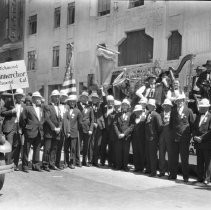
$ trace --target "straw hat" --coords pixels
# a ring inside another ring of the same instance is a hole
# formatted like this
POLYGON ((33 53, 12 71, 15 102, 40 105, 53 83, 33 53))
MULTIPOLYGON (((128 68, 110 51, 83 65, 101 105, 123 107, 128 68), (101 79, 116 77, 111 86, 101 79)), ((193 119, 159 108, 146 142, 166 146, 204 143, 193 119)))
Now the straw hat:
POLYGON ((147 104, 147 98, 146 97, 142 97, 139 101, 138 103, 141 104, 147 104))
POLYGON ((184 93, 180 94, 176 97, 175 102, 178 100, 185 100, 186 97, 184 93))
POLYGON ((66 101, 77 101, 77 95, 69 95, 66 101))
POLYGON ((18 88, 17 90, 16 88, 16 91, 14 95, 20 95, 24 96, 25 95, 23 89, 22 88, 18 88))
POLYGON ((89 95, 87 91, 83 91, 81 95, 82 96, 86 96, 88 99, 89 95))
POLYGON ((95 92, 94 92, 89 96, 92 98, 98 98, 99 100, 99 95, 95 92))
POLYGON ((112 95, 108 95, 106 98, 107 101, 114 101, 114 97, 112 95))
POLYGON ((118 100, 114 100, 114 106, 121 106, 122 103, 120 103, 122 102, 118 100))
POLYGON ((142 111, 143 110, 142 105, 138 104, 139 105, 136 105, 133 111, 134 112, 138 111, 142 111))
POLYGON ((198 106, 199 107, 210 107, 210 104, 208 99, 204 98, 203 99, 199 101, 198 106))
POLYGON ((124 100, 123 98, 122 104, 127 104, 130 108, 131 105, 129 100, 125 98, 124 100))
POLYGON ((156 108, 156 103, 155 99, 149 99, 147 104, 150 105, 155 106, 156 108))
POLYGON ((60 92, 57 90, 53 90, 50 96, 50 97, 55 96, 60 96, 60 92))
POLYGON ((41 94, 37 91, 32 94, 32 98, 35 97, 37 97, 42 98, 41 94))
POLYGON ((172 102, 170 101, 172 100, 166 99, 165 99, 162 105, 162 106, 166 105, 173 106, 172 102))
POLYGON ((60 96, 64 96, 68 97, 67 92, 66 90, 60 90, 60 96))

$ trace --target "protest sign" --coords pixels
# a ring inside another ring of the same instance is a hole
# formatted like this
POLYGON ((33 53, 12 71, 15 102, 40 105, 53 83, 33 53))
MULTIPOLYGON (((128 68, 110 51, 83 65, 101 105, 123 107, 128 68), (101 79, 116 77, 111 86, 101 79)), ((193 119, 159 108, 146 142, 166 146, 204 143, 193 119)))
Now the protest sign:
POLYGON ((19 60, 21 61, 14 61, 2 63, 0 63, 0 91, 4 91, 13 89, 22 88, 28 88, 29 86, 28 82, 28 78, 25 64, 24 60, 19 60))

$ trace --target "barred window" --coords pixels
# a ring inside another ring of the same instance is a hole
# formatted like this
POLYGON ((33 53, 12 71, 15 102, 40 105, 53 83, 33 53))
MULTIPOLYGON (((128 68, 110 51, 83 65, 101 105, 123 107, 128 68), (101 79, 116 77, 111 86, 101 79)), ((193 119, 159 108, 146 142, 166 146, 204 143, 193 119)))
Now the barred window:
POLYGON ((53 67, 58 67, 59 65, 59 46, 55 46, 54 48, 53 46, 53 67))
POLYGON ((110 8, 111 0, 98 0, 98 14, 99 16, 103 16, 110 13, 110 8))
POLYGON ((56 28, 60 27, 60 21, 61 11, 61 7, 57 7, 59 8, 55 8, 54 15, 54 27, 56 28))
POLYGON ((37 15, 32 15, 34 16, 30 16, 29 19, 29 34, 31 35, 32 34, 36 34, 37 32, 37 15))
POLYGON ((172 60, 179 59, 180 55, 181 57, 182 43, 182 38, 181 34, 177 31, 172 31, 172 33, 170 37, 168 39, 168 51, 167 60, 172 60))
POLYGON ((36 51, 29 51, 28 54, 28 63, 27 67, 28 71, 33 70, 37 69, 36 68, 36 51))
POLYGON ((71 44, 67 44, 66 51, 66 66, 68 66, 71 60, 72 56, 72 45, 71 44))
POLYGON ((144 0, 129 0, 129 8, 132 8, 144 5, 144 0))
POLYGON ((68 14, 67 21, 68 26, 69 25, 74 23, 75 21, 75 2, 71 2, 73 3, 69 3, 68 5, 68 9, 67 16, 68 14))

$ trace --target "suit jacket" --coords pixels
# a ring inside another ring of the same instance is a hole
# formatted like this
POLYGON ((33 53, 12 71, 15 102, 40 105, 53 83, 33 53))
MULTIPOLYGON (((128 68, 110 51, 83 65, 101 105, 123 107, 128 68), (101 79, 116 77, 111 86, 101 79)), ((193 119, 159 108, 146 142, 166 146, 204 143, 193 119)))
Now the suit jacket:
POLYGON ((5 133, 10 133, 12 131, 16 131, 17 129, 17 127, 15 123, 16 115, 16 113, 12 113, 12 109, 15 107, 8 103, 7 103, 2 107, 1 112, 1 116, 5 118, 4 119, 2 125, 2 132, 5 133))
POLYGON ((78 136, 79 128, 81 127, 82 121, 82 115, 79 109, 78 108, 74 108, 70 116, 70 109, 68 108, 64 115, 63 122, 63 130, 65 135, 67 136, 69 133, 71 138, 77 138, 78 136))
POLYGON ((158 141, 162 126, 161 116, 155 111, 150 112, 152 113, 148 112, 147 118, 146 116, 145 129, 145 136, 147 141, 151 141, 155 140, 158 141))
POLYGON ((86 106, 86 112, 80 103, 78 103, 78 109, 81 111, 82 115, 82 120, 81 131, 84 133, 89 133, 87 132, 92 131, 93 133, 94 123, 94 115, 92 107, 89 105, 86 106))
POLYGON ((118 113, 117 113, 114 120, 114 130, 118 138, 119 134, 125 134, 125 138, 128 139, 130 138, 128 137, 130 137, 133 130, 134 124, 132 124, 131 117, 131 112, 129 112, 125 113, 127 117, 126 118, 124 121, 123 117, 123 113, 122 112, 118 113))
POLYGON ((196 143, 200 148, 207 149, 211 149, 211 115, 209 111, 208 113, 202 122, 200 126, 199 125, 201 117, 201 115, 197 115, 196 119, 193 126, 193 134, 194 136, 198 136, 202 138, 202 142, 200 143, 196 143))
POLYGON ((92 106, 94 117, 94 123, 97 123, 98 128, 101 130, 103 130, 105 127, 105 123, 103 115, 102 107, 101 106, 95 107, 97 106, 93 105, 92 106))
POLYGON ((20 117, 20 127, 22 128, 23 132, 24 133, 26 137, 30 138, 34 138, 38 136, 39 133, 41 137, 42 140, 43 138, 43 129, 44 117, 44 113, 42 108, 40 108, 40 114, 41 116, 40 121, 33 106, 26 106, 23 111, 20 117))
POLYGON ((181 139, 185 141, 190 141, 191 134, 193 129, 194 117, 192 110, 190 109, 186 106, 184 106, 184 108, 180 116, 179 114, 176 107, 173 108, 171 114, 170 119, 170 123, 169 125, 173 135, 175 136, 175 140, 178 141, 182 140, 181 139))
POLYGON ((60 140, 60 132, 58 135, 55 131, 55 128, 59 128, 62 129, 62 118, 60 114, 59 113, 58 117, 55 109, 52 103, 48 105, 44 106, 44 114, 45 122, 43 126, 44 132, 45 139, 46 138, 53 138, 59 140, 60 140))

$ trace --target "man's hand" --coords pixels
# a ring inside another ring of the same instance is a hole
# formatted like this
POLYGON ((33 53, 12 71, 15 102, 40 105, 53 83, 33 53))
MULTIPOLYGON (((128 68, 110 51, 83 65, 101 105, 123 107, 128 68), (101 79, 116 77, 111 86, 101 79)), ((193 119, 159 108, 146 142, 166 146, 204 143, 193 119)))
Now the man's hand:
POLYGON ((98 124, 96 123, 94 123, 94 127, 97 128, 98 126, 98 124))
POLYGON ((13 112, 11 113, 17 113, 17 109, 15 108, 14 107, 11 111, 13 112))
POLYGON ((196 142, 201 143, 202 142, 202 138, 198 136, 195 136, 194 139, 196 142))
POLYGON ((121 139, 125 137, 125 134, 119 134, 119 139, 121 139))
POLYGON ((68 139, 70 137, 70 133, 68 133, 67 135, 68 139))
POLYGON ((61 129, 59 128, 55 128, 55 132, 58 134, 59 134, 61 129))
POLYGON ((92 131, 88 131, 88 134, 91 135, 92 135, 92 131))

